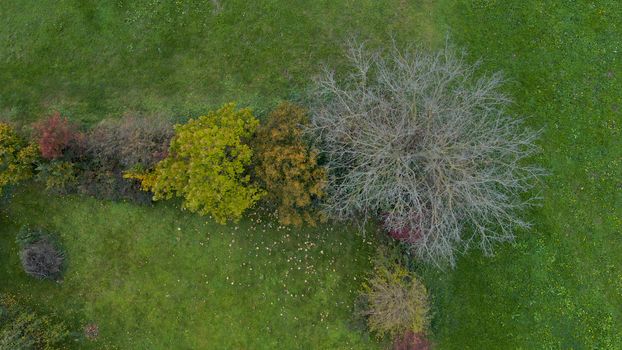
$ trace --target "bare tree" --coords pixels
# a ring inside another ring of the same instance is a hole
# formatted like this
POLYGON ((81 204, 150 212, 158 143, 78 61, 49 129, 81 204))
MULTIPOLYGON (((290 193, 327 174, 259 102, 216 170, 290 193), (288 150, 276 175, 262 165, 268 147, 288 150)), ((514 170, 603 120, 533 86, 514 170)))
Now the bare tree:
POLYGON ((381 218, 387 229, 409 245, 417 256, 424 260, 440 264, 448 262, 453 266, 457 254, 475 243, 487 253, 492 253, 493 242, 512 241, 516 227, 529 228, 529 223, 520 218, 520 211, 531 204, 533 199, 522 199, 521 194, 532 187, 534 178, 543 173, 540 168, 528 164, 527 159, 538 150, 534 143, 540 133, 524 128, 523 121, 508 114, 507 109, 510 100, 498 90, 503 81, 500 74, 475 77, 477 66, 465 63, 463 54, 458 54, 448 45, 437 53, 415 48, 400 51, 395 44, 387 51, 371 51, 363 44, 351 41, 346 54, 352 69, 340 77, 328 69, 317 79, 309 131, 317 135, 318 145, 326 158, 329 171, 326 211, 338 219, 356 219, 364 222, 373 218, 381 218))

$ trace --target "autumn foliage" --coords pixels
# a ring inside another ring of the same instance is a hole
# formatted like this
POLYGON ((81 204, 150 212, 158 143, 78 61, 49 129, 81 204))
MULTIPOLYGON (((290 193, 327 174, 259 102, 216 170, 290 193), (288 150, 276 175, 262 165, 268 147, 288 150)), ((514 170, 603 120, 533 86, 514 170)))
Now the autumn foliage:
POLYGON ((251 162, 253 151, 246 143, 256 129, 258 122, 249 109, 237 109, 234 103, 228 103, 218 110, 175 127, 175 134, 171 142, 167 157, 157 164, 154 171, 147 174, 127 172, 125 177, 141 180, 143 189, 153 191, 155 200, 179 197, 183 199, 183 207, 193 212, 214 217, 217 222, 224 223, 229 220, 238 220, 244 212, 260 199, 263 193, 261 189, 251 183, 247 169, 251 162))
POLYGON ((265 124, 259 127, 255 139, 257 163, 255 170, 255 174, 267 192, 266 200, 274 207, 281 224, 299 226, 304 222, 313 225, 322 217, 314 204, 324 195, 325 180, 326 174, 324 169, 317 164, 318 153, 304 142, 302 127, 308 120, 305 110, 295 105, 288 103, 281 103, 269 116, 265 124))
POLYGON ((411 331, 407 331, 404 335, 395 339, 393 343, 393 350, 430 350, 431 346, 430 342, 424 334, 420 333, 415 333, 411 331))
POLYGON ((88 136, 87 146, 90 156, 101 166, 108 169, 122 168, 126 170, 135 168, 152 169, 157 162, 165 158, 168 147, 173 134, 173 125, 168 120, 156 116, 152 117, 141 117, 127 116, 120 119, 110 120, 104 120, 91 130, 88 136))
POLYGON ((63 155, 63 151, 70 145, 70 143, 79 139, 80 135, 76 126, 69 122, 67 118, 62 117, 58 111, 51 116, 35 124, 34 127, 36 133, 36 137, 42 157, 49 160, 56 159, 63 155))
POLYGON ((367 309, 362 313, 366 316, 369 329, 379 336, 389 335, 393 337, 401 337, 410 332, 414 334, 424 334, 429 324, 429 306, 427 289, 415 274, 406 269, 403 265, 393 259, 389 251, 381 248, 375 262, 373 273, 366 281, 362 295, 367 302, 367 309))
POLYGON ((7 185, 13 185, 32 176, 33 165, 37 157, 38 148, 36 144, 28 144, 21 138, 17 134, 10 125, 4 123, 0 123, 0 193, 2 192, 2 188, 7 185))

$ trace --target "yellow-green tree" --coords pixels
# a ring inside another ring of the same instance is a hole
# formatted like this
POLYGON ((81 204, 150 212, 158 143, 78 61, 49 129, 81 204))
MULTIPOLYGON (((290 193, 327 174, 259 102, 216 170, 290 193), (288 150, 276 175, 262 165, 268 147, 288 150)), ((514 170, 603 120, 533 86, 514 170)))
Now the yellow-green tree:
POLYGON ((252 136, 257 126, 258 122, 249 109, 237 109, 234 103, 229 103, 216 111, 189 121, 185 124, 175 126, 175 134, 170 144, 168 156, 156 165, 154 172, 146 175, 127 174, 127 177, 140 178, 143 188, 154 192, 154 200, 182 197, 184 208, 202 215, 211 215, 219 223, 239 219, 245 210, 254 205, 262 196, 262 190, 251 184, 247 169, 251 162, 253 150, 244 142, 252 136))
POLYGON ((12 127, 5 123, 0 123, 0 194, 5 186, 15 184, 22 180, 29 179, 32 175, 33 164, 37 157, 38 151, 36 144, 28 144, 16 134, 12 127))
POLYGON ((269 116, 265 124, 259 127, 255 139, 257 162, 255 172, 267 192, 266 200, 275 207, 280 223, 287 225, 300 225, 304 222, 313 225, 322 218, 315 204, 324 194, 326 175, 324 168, 317 165, 317 152, 304 143, 302 127, 308 120, 305 110, 295 105, 286 102, 279 105, 269 116))

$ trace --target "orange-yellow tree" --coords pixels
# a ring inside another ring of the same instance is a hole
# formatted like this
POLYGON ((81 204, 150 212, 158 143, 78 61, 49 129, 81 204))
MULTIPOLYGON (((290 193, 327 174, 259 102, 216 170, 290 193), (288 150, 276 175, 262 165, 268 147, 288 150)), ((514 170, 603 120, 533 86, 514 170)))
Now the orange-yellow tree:
POLYGON ((305 110, 295 105, 285 102, 278 106, 268 117, 267 122, 259 127, 255 139, 257 163, 255 173, 267 193, 266 200, 275 208, 280 222, 285 225, 300 225, 304 222, 313 225, 322 217, 315 204, 324 194, 325 181, 326 175, 324 169, 317 164, 318 153, 304 142, 302 128, 308 119, 305 110))

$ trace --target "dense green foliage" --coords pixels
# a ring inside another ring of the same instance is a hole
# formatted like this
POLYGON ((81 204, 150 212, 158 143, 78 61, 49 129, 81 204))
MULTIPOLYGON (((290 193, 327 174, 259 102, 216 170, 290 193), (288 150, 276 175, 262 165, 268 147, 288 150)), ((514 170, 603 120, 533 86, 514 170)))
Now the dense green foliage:
POLYGON ((70 190, 77 182, 75 165, 73 163, 66 161, 58 161, 54 161, 46 162, 42 162, 37 165, 35 169, 36 172, 35 179, 43 184, 44 184, 46 190, 64 193, 70 190))
POLYGON ((22 305, 11 295, 2 293, 0 296, 0 350, 53 350, 66 349, 67 343, 69 336, 69 332, 65 324, 54 319, 48 316, 38 314, 28 310, 22 305))
POLYGON ((280 223, 284 225, 292 225, 299 226, 305 223, 313 225, 322 220, 322 216, 318 209, 318 202, 323 197, 326 178, 325 170, 318 165, 318 156, 317 151, 311 148, 305 141, 303 137, 303 126, 308 123, 308 118, 304 109, 285 101, 269 114, 267 121, 258 128, 254 141, 256 160, 254 171, 266 192, 266 200, 275 210, 280 223))
POLYGON ((35 144, 27 144, 13 129, 9 124, 0 122, 0 194, 5 186, 10 185, 14 185, 21 181, 32 177, 33 164, 36 160, 38 151, 35 144))
MULTIPOLYGON (((229 220, 238 221, 246 209, 251 207, 262 197, 262 191, 251 183, 247 168, 251 164, 252 150, 246 142, 253 134, 259 122, 247 108, 237 110, 234 103, 228 103, 218 110, 176 126, 167 157, 157 164, 153 172, 143 177, 139 176, 145 189, 154 192, 154 200, 178 197, 183 198, 183 207, 193 212, 197 212, 202 215, 212 215, 217 222, 224 223, 229 220)), ((131 173, 126 177, 132 177, 131 173)))

